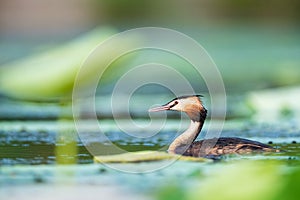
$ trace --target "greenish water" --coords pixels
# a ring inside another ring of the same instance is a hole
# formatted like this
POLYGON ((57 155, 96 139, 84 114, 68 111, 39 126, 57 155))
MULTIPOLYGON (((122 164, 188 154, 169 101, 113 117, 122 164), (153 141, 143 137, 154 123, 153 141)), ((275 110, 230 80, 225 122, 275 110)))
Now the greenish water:
MULTIPOLYGON (((170 120, 165 129, 155 135, 150 137, 138 138, 129 135, 117 129, 112 120, 105 120, 103 123, 105 138, 101 137, 102 133, 87 133, 85 138, 84 145, 75 131, 71 129, 73 121, 66 121, 58 123, 54 121, 47 121, 7 122, 0 122, 2 129, 0 132, 0 165, 26 165, 53 164, 57 163, 57 157, 56 148, 68 148, 68 145, 74 145, 76 150, 76 155, 66 152, 61 155, 63 160, 74 160, 79 164, 84 164, 93 163, 93 157, 87 149, 92 146, 105 147, 112 146, 116 146, 126 151, 137 151, 150 150, 165 151, 176 135, 176 129, 180 121, 174 120, 170 120), (65 137, 65 140, 58 140, 58 137, 65 137), (74 135, 67 139, 69 133, 74 135), (112 142, 107 144, 107 139, 112 142), (19 125, 16 127, 16 122, 19 125)), ((226 122, 221 135, 225 137, 232 136, 251 139, 266 143, 284 151, 280 153, 265 156, 252 156, 253 159, 264 159, 282 160, 288 163, 293 162, 298 162, 300 153, 300 136, 299 127, 290 128, 284 127, 275 127, 271 124, 242 123, 236 120, 231 120, 226 122)), ((207 131, 206 126, 201 134, 198 139, 205 135, 207 131)), ((238 159, 234 156, 232 157, 225 157, 225 159, 238 159)), ((138 122, 143 122, 143 119, 138 122)), ((143 135, 142 131, 140 134, 143 135)))
MULTIPOLYGON (((101 126, 101 133, 89 127, 90 119, 84 119, 82 124, 86 125, 85 140, 81 140, 76 131, 69 104, 59 105, 55 103, 38 103, 3 100, 0 106, 0 166, 0 197, 7 199, 13 194, 32 197, 28 192, 40 188, 38 194, 47 198, 50 186, 55 194, 60 192, 68 196, 70 187, 75 191, 70 192, 77 197, 79 192, 86 197, 90 193, 90 188, 97 188, 92 194, 99 194, 108 185, 112 188, 117 188, 121 186, 123 190, 140 195, 144 198, 159 199, 244 199, 246 194, 236 191, 251 191, 247 195, 250 199, 296 199, 298 189, 292 187, 300 183, 299 169, 300 163, 300 127, 297 115, 297 107, 292 107, 293 113, 286 115, 278 115, 282 118, 273 121, 267 120, 257 120, 245 102, 246 97, 240 98, 229 98, 231 103, 228 108, 228 118, 225 122, 221 135, 225 137, 232 136, 246 138, 269 144, 284 151, 278 153, 241 156, 237 155, 224 156, 221 160, 213 162, 193 162, 177 161, 161 169, 154 168, 165 161, 134 163, 125 164, 119 163, 110 165, 93 163, 93 155, 87 150, 93 146, 106 148, 116 146, 126 151, 142 151, 147 150, 164 151, 175 137, 189 125, 189 121, 186 117, 179 121, 180 115, 170 113, 163 129, 153 136, 140 138, 131 136, 118 128, 113 120, 109 119, 109 112, 105 110, 103 119, 99 119, 101 126), (148 168, 157 169, 151 173, 144 173, 130 174, 116 169, 122 168, 133 169, 138 172, 148 168), (273 193, 279 198, 272 198, 273 193), (106 137, 101 137, 102 132, 106 137), (113 143, 107 143, 107 139, 113 143), (266 194, 272 196, 267 198, 266 194)), ((134 107, 133 112, 137 109, 134 119, 137 124, 148 124, 150 119, 146 110, 154 102, 149 102, 145 100, 138 107, 134 107)), ((144 136, 152 132, 152 130, 128 126, 129 130, 144 136)), ((202 139, 207 134, 209 125, 212 121, 208 118, 198 139, 202 139)), ((257 115, 266 119, 272 116, 273 112, 267 111, 267 115, 257 115)), ((157 125, 162 119, 158 116, 152 120, 157 125)), ((215 127, 211 127, 213 134, 215 127)))

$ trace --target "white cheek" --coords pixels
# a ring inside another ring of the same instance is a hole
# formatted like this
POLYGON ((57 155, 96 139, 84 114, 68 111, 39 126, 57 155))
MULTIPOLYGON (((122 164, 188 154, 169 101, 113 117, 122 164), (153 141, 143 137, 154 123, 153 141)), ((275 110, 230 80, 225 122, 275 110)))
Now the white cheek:
POLYGON ((175 106, 171 109, 175 110, 180 111, 182 110, 182 106, 178 104, 178 105, 175 106))

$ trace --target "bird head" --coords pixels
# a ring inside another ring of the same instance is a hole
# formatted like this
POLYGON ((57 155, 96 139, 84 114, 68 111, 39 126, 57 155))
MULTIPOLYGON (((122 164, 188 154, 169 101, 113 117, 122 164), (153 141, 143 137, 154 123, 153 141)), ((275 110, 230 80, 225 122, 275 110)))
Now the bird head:
POLYGON ((189 116, 191 120, 196 121, 198 121, 205 120, 207 111, 206 110, 203 105, 201 99, 200 100, 201 95, 190 95, 188 96, 184 96, 178 97, 161 106, 149 109, 149 112, 155 112, 167 110, 179 111, 184 112, 189 116))

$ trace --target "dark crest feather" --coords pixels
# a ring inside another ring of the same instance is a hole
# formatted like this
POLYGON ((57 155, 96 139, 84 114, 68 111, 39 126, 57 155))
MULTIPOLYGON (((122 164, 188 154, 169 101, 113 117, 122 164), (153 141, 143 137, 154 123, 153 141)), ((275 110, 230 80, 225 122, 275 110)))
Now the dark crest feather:
POLYGON ((199 97, 197 98, 201 97, 205 97, 204 96, 199 94, 194 94, 196 95, 185 95, 177 97, 168 102, 169 103, 163 104, 166 105, 175 100, 177 100, 191 97, 199 97))

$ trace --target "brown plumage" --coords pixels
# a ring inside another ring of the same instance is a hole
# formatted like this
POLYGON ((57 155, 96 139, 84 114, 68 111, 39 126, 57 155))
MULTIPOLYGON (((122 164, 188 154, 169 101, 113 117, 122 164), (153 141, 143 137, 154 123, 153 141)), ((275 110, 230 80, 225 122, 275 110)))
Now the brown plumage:
POLYGON ((183 154, 183 155, 187 156, 200 157, 213 156, 217 156, 227 154, 245 154, 265 152, 279 152, 279 151, 268 145, 258 142, 246 139, 234 137, 223 137, 219 138, 215 138, 197 141, 192 143, 188 148, 183 154), (204 146, 205 144, 206 148, 204 146))
POLYGON ((201 130, 204 122, 206 118, 207 111, 204 107, 200 98, 200 95, 192 95, 190 96, 184 96, 176 98, 172 100, 165 105, 150 109, 149 112, 155 112, 165 110, 172 110, 184 112, 188 115, 191 120, 191 124, 189 128, 172 142, 169 147, 168 152, 173 153, 196 157, 205 157, 218 156, 228 154, 244 154, 264 152, 278 152, 280 151, 268 145, 255 141, 234 137, 225 137, 208 139, 197 141, 195 141, 201 130))

